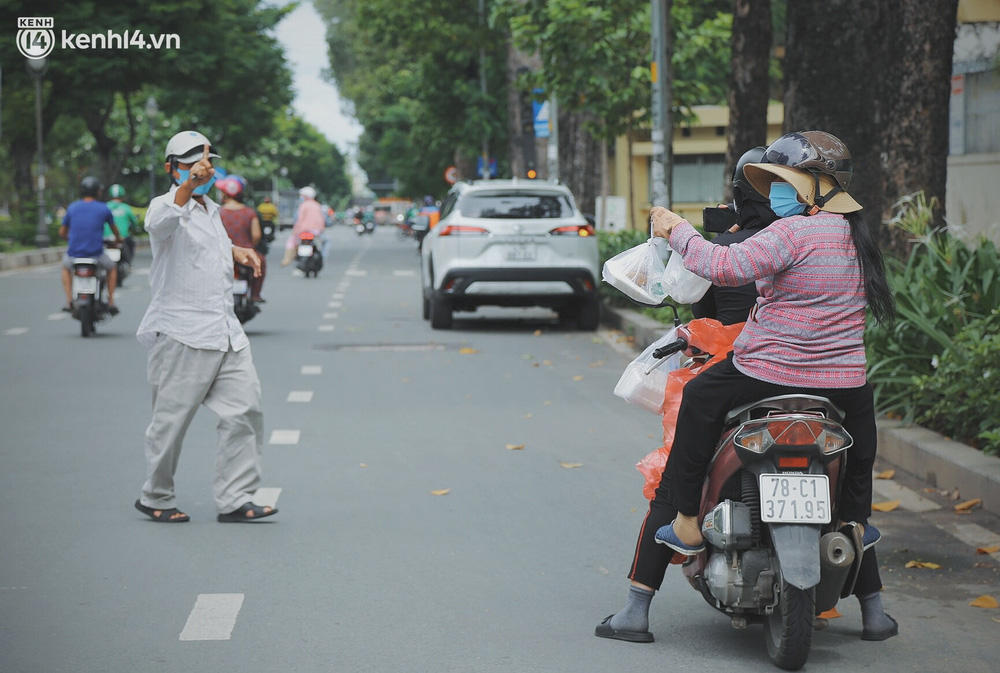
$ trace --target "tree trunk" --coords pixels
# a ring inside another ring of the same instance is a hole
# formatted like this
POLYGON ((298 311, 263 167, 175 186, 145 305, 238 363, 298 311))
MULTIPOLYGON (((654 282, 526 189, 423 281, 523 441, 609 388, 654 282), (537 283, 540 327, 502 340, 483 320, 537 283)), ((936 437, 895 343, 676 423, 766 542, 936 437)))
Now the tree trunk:
POLYGON ((581 211, 592 214, 596 212, 595 203, 600 187, 600 152, 603 145, 584 130, 583 123, 588 117, 581 113, 569 113, 560 105, 558 128, 559 126, 559 137, 560 180, 570 188, 581 211))
POLYGON ((767 110, 769 87, 769 68, 772 34, 770 0, 735 0, 733 12, 732 48, 728 102, 729 112, 725 166, 725 179, 724 200, 728 202, 732 197, 732 181, 735 165, 744 152, 756 146, 766 145, 767 129, 767 110))
POLYGON ((948 144, 948 108, 952 53, 957 15, 957 0, 941 0, 931 3, 920 0, 888 0, 877 3, 859 3, 852 0, 828 0, 822 3, 794 2, 788 3, 785 72, 785 131, 819 129, 835 134, 847 144, 854 161, 854 177, 848 190, 865 208, 866 221, 883 247, 904 253, 905 243, 881 225, 892 215, 892 204, 901 196, 920 190, 944 202, 948 144))
POLYGON ((508 41, 506 67, 507 91, 508 147, 512 176, 525 177, 527 169, 525 155, 526 143, 535 143, 533 124, 533 119, 526 114, 530 111, 530 102, 525 106, 525 100, 530 101, 530 95, 518 87, 518 76, 522 71, 538 69, 541 65, 541 59, 537 55, 531 56, 515 49, 508 41))

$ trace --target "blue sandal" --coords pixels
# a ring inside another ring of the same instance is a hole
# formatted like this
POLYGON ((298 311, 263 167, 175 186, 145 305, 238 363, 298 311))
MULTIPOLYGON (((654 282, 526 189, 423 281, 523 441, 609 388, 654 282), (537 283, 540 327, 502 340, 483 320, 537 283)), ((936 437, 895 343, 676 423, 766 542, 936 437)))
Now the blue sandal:
POLYGON ((677 536, 673 529, 673 522, 670 524, 662 526, 656 533, 654 538, 657 543, 665 545, 677 552, 686 556, 693 556, 701 553, 705 551, 704 541, 699 547, 692 547, 682 542, 677 536))

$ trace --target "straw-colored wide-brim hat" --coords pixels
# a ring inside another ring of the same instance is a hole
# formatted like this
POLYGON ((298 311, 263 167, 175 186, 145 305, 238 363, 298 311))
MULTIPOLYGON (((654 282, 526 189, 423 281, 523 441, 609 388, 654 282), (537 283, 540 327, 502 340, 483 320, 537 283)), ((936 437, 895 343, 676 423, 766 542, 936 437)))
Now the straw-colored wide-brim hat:
MULTIPOLYGON (((791 184, 803 201, 809 205, 816 205, 815 195, 816 181, 814 175, 818 176, 821 195, 825 195, 839 187, 837 181, 830 175, 823 173, 813 173, 809 171, 778 164, 762 163, 755 163, 744 166, 744 175, 753 187, 762 194, 767 195, 770 190, 770 184, 777 179, 791 184)), ((821 210, 834 213, 845 214, 862 210, 862 206, 845 191, 839 190, 823 204, 817 207, 821 210)))

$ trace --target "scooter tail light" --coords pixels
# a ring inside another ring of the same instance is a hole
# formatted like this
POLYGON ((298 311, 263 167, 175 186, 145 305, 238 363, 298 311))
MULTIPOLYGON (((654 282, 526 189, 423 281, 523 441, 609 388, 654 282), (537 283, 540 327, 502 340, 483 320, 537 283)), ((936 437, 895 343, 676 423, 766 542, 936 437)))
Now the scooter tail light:
POLYGON ((77 267, 75 270, 75 275, 81 277, 91 277, 96 275, 96 269, 93 267, 77 267))
POLYGON ((305 241, 311 241, 314 239, 314 235, 310 232, 303 232, 300 236, 300 240, 305 241))
POLYGON ((807 469, 809 466, 809 458, 804 456, 783 456, 778 458, 778 467, 782 469, 807 469))

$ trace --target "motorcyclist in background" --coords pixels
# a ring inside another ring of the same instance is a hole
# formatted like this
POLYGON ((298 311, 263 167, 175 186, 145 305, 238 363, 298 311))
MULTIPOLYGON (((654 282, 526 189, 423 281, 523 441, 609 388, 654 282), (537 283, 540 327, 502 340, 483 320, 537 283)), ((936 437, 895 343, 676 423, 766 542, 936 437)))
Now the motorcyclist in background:
MULTIPOLYGON (((110 199, 106 204, 111 211, 120 234, 123 238, 125 244, 122 249, 123 259, 131 265, 133 259, 136 243, 132 233, 140 226, 131 206, 123 201, 126 194, 125 188, 119 184, 113 184, 108 191, 110 199)), ((105 239, 114 238, 110 226, 106 225, 104 233, 105 239)))
MULTIPOLYGON (((216 187, 223 193, 223 201, 219 211, 220 217, 233 245, 248 248, 256 249, 262 238, 262 229, 255 210, 243 203, 244 185, 238 180, 231 178, 225 178, 216 182, 216 187)), ((266 257, 259 255, 261 268, 259 276, 253 277, 250 284, 251 290, 251 301, 259 303, 266 302, 261 296, 261 290, 266 272, 266 257)))
POLYGON ((60 237, 68 239, 68 249, 63 259, 62 282, 66 298, 66 305, 63 310, 72 313, 72 271, 74 258, 91 258, 97 260, 97 264, 107 272, 108 296, 108 306, 111 316, 120 313, 114 299, 117 282, 117 267, 104 251, 104 234, 106 225, 118 246, 123 242, 111 211, 106 204, 99 200, 103 187, 97 177, 87 176, 80 182, 80 191, 82 199, 74 202, 68 207, 59 231, 60 237))
POLYGON ((291 235, 288 240, 282 266, 288 266, 295 258, 295 253, 301 234, 308 231, 312 233, 321 243, 321 252, 323 259, 327 261, 330 242, 325 233, 326 222, 320 205, 316 200, 317 192, 312 186, 306 186, 299 190, 300 203, 291 235))

